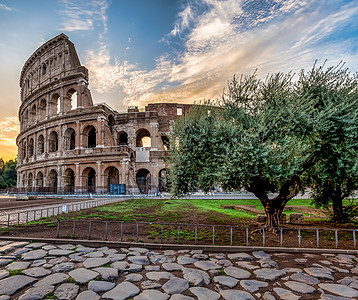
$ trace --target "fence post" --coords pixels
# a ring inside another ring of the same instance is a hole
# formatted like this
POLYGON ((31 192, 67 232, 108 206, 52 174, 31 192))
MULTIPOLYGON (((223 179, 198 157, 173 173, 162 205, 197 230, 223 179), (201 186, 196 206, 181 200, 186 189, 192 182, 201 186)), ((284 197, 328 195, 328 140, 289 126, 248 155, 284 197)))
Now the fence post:
POLYGON ((28 211, 26 211, 26 224, 28 221, 28 211))
POLYGON ((107 241, 108 239, 108 221, 106 221, 105 224, 105 237, 107 241))
POLYGON ((18 223, 17 221, 18 225, 20 221, 20 213, 18 213, 18 223))
POLYGON ((43 216, 43 209, 41 209, 40 218, 44 217, 43 216))
POLYGON ((320 230, 316 229, 317 243, 317 248, 319 248, 319 242, 320 244, 319 237, 319 231, 320 230))
POLYGON ((247 226, 246 231, 246 244, 248 247, 249 243, 249 231, 247 226))
POLYGON ((231 225, 230 227, 230 243, 231 247, 233 243, 233 229, 231 225))
POLYGON ((34 215, 33 219, 35 222, 36 218, 36 210, 34 210, 34 215))
POLYGON ((354 248, 356 248, 356 230, 353 230, 353 236, 354 244, 354 248))
POLYGON ((215 226, 211 227, 213 228, 213 245, 215 245, 215 226))
POLYGON ((74 219, 73 224, 73 239, 75 237, 75 233, 76 223, 74 219))
POLYGON ((178 243, 180 239, 180 226, 178 226, 178 243))
POLYGON ((89 221, 89 239, 91 239, 91 221, 89 221))
POLYGON ((161 245, 163 242, 163 224, 161 224, 161 245))
POLYGON ((197 226, 195 226, 195 244, 197 244, 197 226))
POLYGON ((123 235, 123 222, 121 222, 121 241, 122 243, 123 235))
POLYGON ((299 247, 301 247, 301 233, 299 228, 298 230, 298 237, 299 247))
POLYGON ((57 221, 57 232, 56 236, 58 239, 59 235, 60 223, 61 222, 57 221))
POLYGON ((7 227, 11 226, 10 225, 10 214, 8 214, 7 227))
POLYGON ((139 225, 140 224, 136 223, 137 237, 137 242, 138 244, 139 236, 139 225))
POLYGON ((263 246, 265 246, 265 228, 261 228, 263 229, 263 246))
POLYGON ((280 244, 282 248, 283 246, 283 230, 281 226, 280 231, 280 244))
POLYGON ((336 248, 338 248, 338 230, 335 230, 335 236, 336 248))

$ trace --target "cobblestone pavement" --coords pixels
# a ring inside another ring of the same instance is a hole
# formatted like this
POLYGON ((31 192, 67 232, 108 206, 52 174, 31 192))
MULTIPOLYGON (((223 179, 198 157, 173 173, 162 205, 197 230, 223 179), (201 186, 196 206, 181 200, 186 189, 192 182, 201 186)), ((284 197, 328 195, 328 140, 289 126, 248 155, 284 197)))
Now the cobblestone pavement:
POLYGON ((95 248, 69 244, 57 245, 38 243, 0 241, 0 300, 9 299, 76 299, 80 300, 105 299, 166 300, 187 300, 194 299, 205 300, 224 299, 228 300, 245 299, 347 299, 358 298, 358 256, 343 254, 313 254, 301 253, 295 254, 258 251, 234 253, 204 253, 200 250, 150 250, 143 248, 125 248, 111 249, 107 247, 95 248))

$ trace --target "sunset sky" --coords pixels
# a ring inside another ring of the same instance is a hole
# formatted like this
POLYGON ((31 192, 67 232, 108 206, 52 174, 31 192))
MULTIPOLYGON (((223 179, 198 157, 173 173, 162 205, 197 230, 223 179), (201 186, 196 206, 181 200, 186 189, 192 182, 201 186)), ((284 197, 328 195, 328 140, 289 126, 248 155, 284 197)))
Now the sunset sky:
POLYGON ((149 102, 189 102, 219 98, 227 82, 235 74, 248 74, 257 69, 260 76, 279 71, 287 72, 310 68, 316 59, 321 63, 327 58, 329 66, 343 60, 352 71, 358 71, 358 1, 328 0, 171 0, 30 0, 0 0, 0 156, 6 160, 17 157, 15 139, 19 129, 17 115, 20 102, 19 75, 24 62, 41 44, 62 32, 66 34, 75 45, 81 61, 90 71, 90 88, 95 103, 106 102, 120 112, 125 111, 127 105, 137 105, 142 107, 149 102))

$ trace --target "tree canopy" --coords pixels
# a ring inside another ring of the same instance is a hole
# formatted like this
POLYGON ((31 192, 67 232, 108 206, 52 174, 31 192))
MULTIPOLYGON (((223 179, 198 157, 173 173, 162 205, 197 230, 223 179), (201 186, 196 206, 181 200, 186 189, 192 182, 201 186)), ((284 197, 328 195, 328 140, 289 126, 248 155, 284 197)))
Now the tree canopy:
POLYGON ((3 159, 0 159, 0 188, 3 189, 8 187, 12 187, 16 186, 17 179, 17 175, 16 170, 17 160, 10 160, 6 162, 3 161, 3 159))
MULTIPOLYGON (((298 80, 294 81, 292 74, 277 73, 269 76, 264 80, 259 79, 256 74, 232 78, 221 100, 196 106, 190 113, 175 124, 172 136, 175 145, 170 158, 173 194, 179 196, 189 193, 195 188, 200 188, 207 192, 211 187, 220 185, 227 190, 244 188, 256 195, 264 206, 267 217, 267 226, 277 226, 285 204, 307 186, 313 187, 315 202, 320 205, 333 202, 335 210, 341 209, 341 201, 357 188, 358 118, 357 76, 350 73, 341 65, 334 67, 315 66, 308 72, 302 71, 298 76, 298 80), (269 199, 269 192, 277 193, 276 197, 269 199)), ((337 211, 336 219, 342 219, 343 215, 337 211)))

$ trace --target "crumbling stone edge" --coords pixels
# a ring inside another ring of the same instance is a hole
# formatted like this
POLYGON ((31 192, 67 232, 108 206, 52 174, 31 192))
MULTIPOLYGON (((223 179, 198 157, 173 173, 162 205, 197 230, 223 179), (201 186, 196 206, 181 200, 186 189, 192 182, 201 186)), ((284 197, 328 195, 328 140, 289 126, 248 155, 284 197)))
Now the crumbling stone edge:
POLYGON ((51 238, 20 237, 12 236, 0 236, 0 240, 30 241, 35 241, 56 244, 79 244, 91 247, 122 247, 126 248, 131 247, 143 247, 148 249, 169 250, 181 250, 185 249, 196 250, 200 250, 214 252, 231 252, 229 253, 253 251, 261 250, 271 252, 300 253, 320 253, 345 254, 358 255, 358 250, 340 249, 306 248, 297 248, 275 247, 251 246, 226 246, 204 245, 178 244, 161 244, 147 243, 127 242, 123 242, 99 240, 91 240, 51 238))

